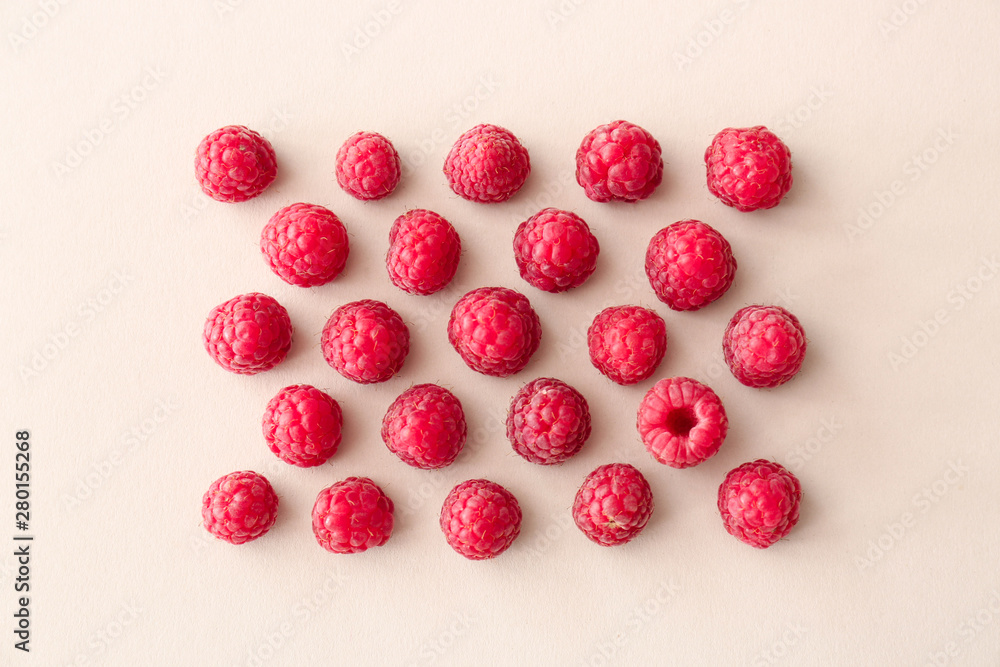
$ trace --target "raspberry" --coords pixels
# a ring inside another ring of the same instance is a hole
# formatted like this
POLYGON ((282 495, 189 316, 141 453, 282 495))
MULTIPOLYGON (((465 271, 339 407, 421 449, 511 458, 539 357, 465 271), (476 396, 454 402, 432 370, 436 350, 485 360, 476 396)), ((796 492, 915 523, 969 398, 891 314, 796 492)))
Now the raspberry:
POLYGON ((316 499, 312 512, 312 528, 317 541, 323 548, 333 553, 346 554, 362 552, 370 548, 384 545, 392 535, 394 506, 392 500, 371 479, 362 477, 349 477, 320 491, 316 499))
POLYGON ((334 279, 342 272, 349 254, 349 243, 346 228, 336 215, 322 206, 303 203, 298 203, 282 208, 274 214, 262 230, 260 242, 261 251, 274 273, 288 284, 304 287, 309 287, 322 285, 334 279))
POLYGON ((394 285, 411 294, 427 295, 437 292, 450 283, 457 270, 461 253, 461 240, 455 229, 445 218, 434 212, 422 209, 413 209, 396 218, 389 234, 390 245, 386 258, 386 263, 390 279, 394 285))
POLYGON ((654 507, 651 488, 642 473, 631 465, 617 463, 600 466, 587 476, 575 497, 572 510, 575 523, 589 539, 603 546, 613 546, 627 543, 639 534, 647 524, 654 507))
POLYGON ((576 180, 584 189, 587 197, 596 202, 620 201, 635 202, 649 197, 662 181, 663 165, 660 144, 645 129, 628 122, 620 120, 597 127, 585 136, 576 154, 576 180))
POLYGON ((801 368, 806 351, 807 342, 803 328, 796 317, 788 311, 778 306, 753 305, 742 308, 734 314, 725 331, 723 339, 723 348, 725 359, 736 379, 744 385, 752 387, 776 387, 792 379, 801 368))
POLYGON ((583 396, 571 386, 555 378, 539 378, 527 384, 513 397, 506 423, 507 436, 516 452, 529 462, 545 465, 562 463, 577 453, 591 434, 591 421, 588 404, 583 396))
POLYGON ((663 319, 653 311, 639 306, 626 305, 606 308, 596 316, 588 330, 588 346, 592 364, 603 374, 616 383, 623 385, 635 384, 651 376, 662 360, 667 344, 666 328, 663 319))
POLYGON ((340 306, 331 315, 324 327, 321 338, 321 347, 327 363, 346 378, 362 384, 384 382, 397 373, 402 366, 409 351, 409 331, 399 315, 383 302, 372 300, 360 300, 340 306))
POLYGON ((530 162, 527 150, 511 132, 495 125, 480 124, 461 135, 447 155, 444 166, 444 172, 453 191, 464 199, 484 203, 501 202, 510 198, 522 187, 530 172, 530 162))
POLYGON ((292 329, 287 311, 272 297, 259 293, 250 293, 237 296, 215 307, 209 314, 203 330, 203 343, 210 356, 224 369, 239 374, 252 375, 272 368, 284 360, 291 345, 292 329))
POLYGON ((391 194, 399 183, 401 172, 401 163, 397 151, 386 137, 374 132, 358 132, 348 138, 340 148, 336 156, 336 175, 338 183, 344 191, 359 200, 379 200, 391 194))
POLYGON ((728 431, 728 420, 722 402, 712 389, 701 383, 686 377, 676 377, 658 381, 645 395, 638 408, 637 428, 646 448, 658 462, 677 468, 687 468, 703 462, 717 453, 728 431))
POLYGON ((481 287, 465 294, 454 306, 448 324, 449 341, 469 367, 478 372, 497 377, 507 377, 523 369, 539 346, 541 329, 537 315, 526 297, 516 291, 502 287, 481 287))
POLYGON ((424 469, 442 468, 452 464, 466 443, 467 427, 461 403, 449 390, 434 384, 421 384, 412 387, 399 395, 386 412, 382 422, 381 436, 387 447, 403 461, 412 466, 424 469))
POLYGON ((228 474, 214 481, 204 495, 202 502, 202 518, 204 527, 214 536, 231 544, 237 545, 254 540, 264 535, 275 523, 279 500, 273 488, 266 478, 253 471, 243 471, 228 474))
POLYGON ((679 311, 690 311, 697 310, 717 300, 729 289, 734 279, 737 265, 728 241, 711 226, 696 220, 684 220, 672 224, 662 229, 652 237, 648 246, 645 259, 645 269, 651 285, 658 298, 672 309, 679 311))
POLYGON ((546 208, 520 224, 515 234, 513 243, 515 258, 521 277, 530 284, 543 291, 557 293, 579 286, 595 271, 600 245, 583 219, 573 213, 553 208, 546 208))
POLYGON ((195 174, 203 192, 216 201, 233 203, 246 201, 260 195, 275 179, 277 172, 275 153, 270 143, 258 133, 243 126, 229 125, 212 132, 201 141, 197 148, 195 158, 195 174))
POLYGON ((338 402, 322 391, 310 385, 301 384, 286 387, 279 391, 267 405, 262 421, 263 434, 270 450, 287 463, 301 467, 313 467, 323 464, 336 453, 342 438, 342 412, 338 402))
POLYGON ((728 128, 719 132, 705 152, 708 189, 725 204, 744 212, 771 208, 778 205, 792 185, 792 167, 790 151, 784 143, 763 125, 749 128, 728 128))
POLYGON ((780 464, 762 459, 740 465, 728 473, 718 492, 718 507, 727 531, 739 540, 756 548, 767 548, 787 535, 798 521, 801 496, 800 480, 780 464))
POLYGON ((520 532, 522 513, 516 498, 506 489, 498 484, 484 479, 473 479, 459 484, 453 488, 444 501, 440 518, 440 525, 448 543, 455 551, 472 560, 482 560, 494 558, 509 548, 520 532))

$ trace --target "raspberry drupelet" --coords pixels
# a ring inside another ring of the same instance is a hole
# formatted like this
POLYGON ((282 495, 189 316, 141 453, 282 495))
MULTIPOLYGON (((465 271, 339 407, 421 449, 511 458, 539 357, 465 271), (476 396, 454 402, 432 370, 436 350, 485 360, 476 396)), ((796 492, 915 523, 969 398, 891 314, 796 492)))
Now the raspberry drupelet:
POLYGON ((684 220, 672 224, 662 229, 653 236, 648 245, 645 260, 645 271, 652 287, 658 298, 672 309, 679 311, 694 311, 706 306, 723 296, 733 283, 737 267, 730 244, 722 235, 709 225, 696 220, 684 220))
POLYGON ((530 173, 530 160, 527 150, 509 130, 495 125, 483 124, 474 127, 460 136, 447 155, 444 166, 444 172, 453 191, 461 197, 473 202, 492 203, 506 201, 519 191, 530 173))
POLYGON ((440 525, 448 543, 455 551, 471 560, 481 560, 492 559, 508 549, 520 533, 522 513, 516 498, 503 486, 484 479, 473 479, 459 484, 453 488, 444 501, 440 517, 440 525))
POLYGON ((657 461, 675 468, 685 468, 700 464, 717 453, 728 432, 728 420, 722 402, 711 388, 693 379, 684 377, 675 377, 658 381, 646 394, 640 403, 637 416, 637 428, 644 445, 657 461))
POLYGON ((579 286, 585 282, 595 270, 599 251, 599 244, 586 222, 574 213, 553 208, 546 208, 520 224, 516 231, 513 243, 515 258, 521 277, 531 285, 541 290, 554 293, 562 292, 579 286))
POLYGON ((776 135, 763 126, 745 128, 726 128, 716 135, 705 153, 708 189, 725 204, 745 212, 772 208, 778 205, 792 187, 792 166, 790 150, 776 135))
POLYGON ((448 324, 449 341, 469 367, 478 372, 497 377, 507 377, 523 369, 539 346, 541 335, 541 328, 537 315, 526 297, 516 291, 502 287, 481 287, 465 294, 454 306, 448 324))
POLYGON ((273 488, 266 478, 253 471, 243 471, 227 474, 213 482, 202 498, 202 519, 204 527, 214 536, 231 544, 238 545, 257 539, 269 531, 276 519, 279 500, 273 488))
POLYGON ((761 459, 740 465, 729 472, 718 490, 718 507, 727 531, 739 540, 756 548, 767 548, 787 535, 797 523, 802 492, 799 480, 789 471, 778 463, 761 459))
POLYGON ((361 384, 377 383, 387 381, 401 369, 409 350, 409 330, 398 314, 384 303, 376 300, 360 300, 340 306, 332 313, 323 330, 321 338, 321 347, 327 363, 345 378, 361 384))
POLYGON ((600 466, 587 476, 575 497, 572 510, 575 523, 590 540, 602 546, 614 546, 627 543, 637 536, 645 527, 653 511, 653 496, 648 482, 639 470, 629 464, 618 463, 600 466))
POLYGON ((595 317, 587 332, 590 358, 595 368, 616 383, 623 385, 634 384, 650 377, 656 370, 663 358, 667 344, 666 328, 663 319, 653 311, 639 306, 625 305, 606 308, 595 317))
POLYGON ((287 311, 272 297, 259 293, 250 293, 237 296, 215 307, 209 314, 203 329, 203 343, 210 356, 223 368, 237 374, 251 375, 271 369, 285 359, 291 345, 292 327, 287 311))
POLYGON ((419 384, 408 389, 398 396, 388 409, 382 421, 381 436, 388 449, 406 463, 417 468, 434 469, 445 467, 453 463, 465 445, 467 433, 467 427, 461 403, 455 395, 443 387, 433 384, 419 384))
POLYGON ((648 198, 662 182, 663 164, 660 145, 652 135, 641 127, 623 120, 619 120, 597 127, 585 136, 576 154, 576 177, 589 199, 598 202, 620 201, 625 202, 634 202, 648 198))

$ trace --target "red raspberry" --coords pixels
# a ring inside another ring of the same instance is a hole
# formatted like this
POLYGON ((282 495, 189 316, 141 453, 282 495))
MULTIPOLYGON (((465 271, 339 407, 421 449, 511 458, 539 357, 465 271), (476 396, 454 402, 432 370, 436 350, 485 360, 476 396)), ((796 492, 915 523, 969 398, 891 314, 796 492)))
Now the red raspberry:
POLYGON ((522 513, 516 498, 506 489, 498 484, 484 479, 473 479, 459 484, 453 488, 444 501, 440 517, 440 525, 449 545, 457 552, 471 560, 482 560, 494 558, 509 548, 520 532, 522 513))
POLYGON ((461 240, 455 229, 445 218, 434 212, 422 209, 413 209, 396 218, 389 234, 390 245, 386 258, 386 263, 390 279, 397 287, 411 294, 427 295, 437 292, 450 283, 457 270, 461 253, 461 240))
POLYGON ((204 527, 214 536, 236 546, 256 539, 266 534, 275 522, 279 500, 273 488, 266 478, 252 471, 243 471, 228 474, 214 481, 204 495, 202 502, 202 517, 204 527))
POLYGON ((515 234, 513 243, 515 258, 521 277, 530 284, 541 290, 554 293, 562 292, 582 284, 595 271, 600 245, 583 219, 573 213, 553 208, 546 208, 520 224, 515 234))
POLYGON ((647 524, 654 507, 652 492, 648 482, 639 470, 628 464, 617 463, 600 466, 587 476, 576 494, 572 510, 575 523, 589 539, 603 546, 613 546, 627 543, 639 534, 647 524))
POLYGON ((358 132, 348 138, 340 148, 336 156, 336 175, 338 183, 345 192, 360 200, 379 200, 391 194, 399 183, 401 172, 401 163, 397 152, 390 141, 380 134, 372 132, 358 132))
POLYGON ((576 180, 585 190, 587 197, 596 202, 620 201, 633 202, 649 197, 662 181, 663 165, 660 146, 654 137, 641 127, 625 121, 619 120, 597 127, 585 136, 576 154, 576 180))
POLYGON ((801 496, 800 480, 780 464, 762 459, 740 465, 728 473, 718 492, 718 507, 727 531, 739 540, 756 548, 767 548, 787 535, 798 521, 801 496))
POLYGON ((394 503, 370 478, 349 477, 320 491, 316 499, 312 512, 312 528, 317 541, 323 548, 331 552, 341 554, 360 553, 370 548, 384 545, 392 535, 394 503))
POLYGON ((282 208, 274 214, 262 230, 260 243, 261 251, 274 273, 288 284, 304 287, 309 287, 322 285, 334 279, 342 272, 349 254, 349 243, 346 228, 336 215, 322 206, 303 203, 298 203, 282 208))
POLYGON ((555 378, 539 378, 527 384, 513 397, 506 423, 507 436, 516 452, 529 462, 545 465, 562 463, 580 451, 591 432, 591 421, 588 404, 583 396, 571 386, 555 378))
POLYGON ((658 381, 645 395, 638 408, 637 428, 646 448, 658 462, 680 469, 690 467, 701 463, 717 453, 728 431, 728 419, 722 402, 712 389, 702 383, 686 377, 676 377, 658 381))
POLYGON ((277 174, 276 157, 271 144, 258 133, 243 126, 231 125, 216 130, 204 138, 197 147, 195 159, 195 174, 203 192, 215 200, 222 202, 242 202, 258 196, 273 182, 277 174))
POLYGON ((321 345, 326 362, 346 378, 362 384, 384 382, 396 374, 402 366, 409 351, 409 330, 397 313, 383 302, 372 300, 360 300, 340 306, 331 315, 322 332, 321 345))
POLYGON ((596 316, 588 330, 588 346, 592 364, 612 381, 622 385, 634 384, 650 377, 661 362, 667 346, 666 328, 663 319, 652 310, 637 306, 625 305, 606 308, 596 316))
POLYGON ((407 389, 391 404, 382 421, 381 436, 387 447, 403 461, 412 466, 424 469, 442 468, 452 464, 466 443, 467 427, 461 403, 449 390, 434 384, 420 384, 407 389))
POLYGON ((446 157, 444 172, 453 191, 461 197, 471 201, 486 203, 501 202, 510 198, 522 187, 530 172, 530 162, 527 150, 511 132, 495 125, 483 124, 474 127, 460 136, 446 157))
POLYGON ((734 279, 737 265, 728 241, 711 226, 696 220, 684 220, 672 224, 662 229, 652 237, 646 252, 645 269, 651 285, 658 298, 672 309, 679 311, 691 311, 700 309, 721 297, 730 287, 734 279))
POLYGON ((252 375, 272 368, 284 360, 291 345, 292 329, 287 311, 272 297, 259 293, 250 293, 237 296, 215 307, 209 314, 203 330, 203 343, 210 356, 224 369, 239 374, 252 375))
POLYGON ((742 308, 734 314, 724 333, 723 348, 725 359, 734 376, 744 385, 752 387, 776 387, 792 379, 801 368, 806 351, 807 343, 804 331, 798 319, 788 311, 778 306, 753 305, 742 308))
POLYGON ((338 402, 322 391, 310 385, 301 384, 286 387, 279 391, 267 405, 262 421, 263 434, 270 450, 287 463, 301 467, 314 467, 324 463, 337 452, 342 436, 342 412, 338 402))
POLYGON ((784 143, 763 125, 749 128, 728 128, 719 132, 705 152, 705 161, 707 169, 707 184, 710 191, 724 203, 741 211, 751 211, 771 208, 778 205, 792 185, 792 167, 790 151, 784 143))
POLYGON ((541 329, 537 315, 526 297, 516 291, 502 287, 482 287, 468 292, 457 302, 452 311, 448 326, 449 341, 469 367, 478 372, 497 377, 507 377, 523 369, 539 346, 541 329))

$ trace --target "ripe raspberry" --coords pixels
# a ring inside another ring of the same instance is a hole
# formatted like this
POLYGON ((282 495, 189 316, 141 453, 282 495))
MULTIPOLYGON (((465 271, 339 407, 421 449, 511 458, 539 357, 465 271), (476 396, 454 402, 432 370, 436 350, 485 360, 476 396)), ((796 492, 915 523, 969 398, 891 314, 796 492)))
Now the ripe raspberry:
POLYGON ((527 384, 513 397, 506 423, 507 436, 516 452, 527 461, 544 465, 562 463, 577 453, 591 434, 591 421, 588 404, 583 396, 571 386, 555 378, 539 378, 527 384))
POLYGON ((722 402, 712 389, 701 383, 687 377, 676 377, 658 381, 645 395, 638 408, 637 428, 646 448, 658 462, 680 469, 690 467, 701 463, 717 453, 728 432, 728 419, 722 402))
POLYGON ((628 122, 620 120, 597 127, 585 136, 576 154, 576 180, 585 190, 587 197, 596 202, 620 201, 635 202, 649 197, 662 181, 663 165, 660 144, 643 128, 628 122))
POLYGON ((614 382, 623 385, 635 384, 649 377, 653 374, 663 358, 667 344, 666 328, 663 319, 653 311, 639 306, 625 305, 606 308, 596 316, 588 330, 588 344, 591 361, 596 368, 614 382))
POLYGON ((530 284, 541 290, 554 293, 562 292, 582 284, 595 271, 600 245, 583 219, 573 213, 553 208, 546 208, 520 224, 515 234, 513 243, 515 258, 521 277, 530 284))
POLYGON ((724 333, 723 348, 725 359, 734 376, 744 385, 752 387, 776 387, 792 379, 801 368, 806 351, 807 343, 804 331, 798 319, 788 311, 778 306, 753 305, 742 308, 734 314, 724 333))
POLYGON ((763 125, 749 128, 728 128, 719 132, 705 152, 705 161, 707 169, 707 183, 709 190, 725 204, 744 212, 771 208, 778 205, 792 185, 792 167, 790 151, 784 143, 763 125))
POLYGON ((391 536, 394 520, 394 503, 370 478, 349 477, 320 491, 316 499, 312 512, 312 528, 318 543, 325 549, 334 553, 343 554, 360 553, 370 548, 384 545, 391 536))
POLYGON ((587 476, 575 497, 572 511, 575 523, 589 539, 603 546, 613 546, 627 543, 640 533, 648 522, 654 507, 651 488, 642 473, 631 465, 617 463, 600 466, 587 476))
POLYGON ((374 132, 358 132, 348 138, 340 148, 336 156, 336 175, 338 183, 345 192, 360 200, 378 200, 390 195, 399 183, 401 172, 401 163, 397 151, 386 137, 374 132))
POLYGON ((395 219, 389 234, 390 245, 386 258, 386 263, 390 279, 394 285, 411 294, 427 295, 437 292, 450 283, 457 270, 461 253, 461 240, 455 229, 445 218, 434 212, 422 209, 413 209, 395 219))
POLYGON ((730 287, 734 279, 737 265, 728 241, 711 226, 696 220, 684 220, 672 224, 662 229, 652 237, 648 246, 645 259, 645 269, 651 285, 658 298, 672 309, 679 311, 691 311, 700 309, 721 297, 730 287))
POLYGON ((388 380, 401 369, 409 350, 409 331, 399 315, 383 302, 372 300, 361 300, 342 305, 332 313, 322 332, 321 345, 326 362, 346 378, 362 384, 378 383, 388 380))
POLYGON ((483 479, 473 479, 459 484, 453 488, 444 501, 440 518, 440 525, 449 545, 457 552, 471 560, 481 560, 494 558, 506 550, 519 535, 522 516, 521 510, 516 499, 508 490, 496 483, 483 479))
POLYGON ((756 548, 767 548, 787 535, 798 521, 801 496, 800 480, 780 464, 762 459, 740 465, 729 472, 718 490, 718 507, 727 531, 739 540, 756 548))
POLYGON ((269 531, 275 522, 279 500, 273 488, 266 478, 252 471, 243 471, 228 474, 214 481, 204 495, 202 502, 202 517, 204 527, 214 536, 231 544, 237 545, 257 539, 269 531))
POLYGON ((449 152, 444 165, 444 172, 453 191, 461 197, 471 201, 486 203, 501 202, 510 198, 522 187, 530 172, 530 162, 527 150, 511 132, 495 125, 480 124, 461 135, 449 152))
POLYGON ((272 297, 259 293, 250 293, 237 296, 215 307, 209 314, 203 330, 203 343, 210 356, 224 369, 239 374, 252 375, 272 368, 284 360, 291 345, 292 329, 287 311, 272 297))
POLYGON ((388 449, 409 465, 424 469, 442 468, 452 464, 466 443, 467 427, 461 403, 449 390, 434 384, 420 384, 404 391, 390 406, 382 421, 381 435, 388 449))
POLYGON ((274 273, 288 284, 304 287, 309 287, 322 285, 334 279, 342 272, 349 254, 349 242, 345 226, 334 213, 321 206, 297 202, 276 212, 262 230, 260 243, 261 251, 274 273))
POLYGON ((449 341, 469 367, 478 372, 497 377, 507 377, 523 369, 539 346, 541 331, 539 320, 526 297, 516 291, 502 287, 482 287, 468 292, 457 302, 452 311, 448 326, 449 341))
POLYGON ((301 467, 313 467, 323 464, 336 453, 342 438, 342 412, 338 402, 322 391, 310 385, 301 384, 286 387, 279 391, 266 406, 262 421, 263 434, 270 450, 287 463, 301 467))
POLYGON ((274 181, 277 173, 276 157, 271 144, 258 133, 243 126, 229 125, 212 132, 201 141, 196 151, 195 162, 195 174, 203 192, 215 200, 222 202, 242 202, 258 196, 274 181))

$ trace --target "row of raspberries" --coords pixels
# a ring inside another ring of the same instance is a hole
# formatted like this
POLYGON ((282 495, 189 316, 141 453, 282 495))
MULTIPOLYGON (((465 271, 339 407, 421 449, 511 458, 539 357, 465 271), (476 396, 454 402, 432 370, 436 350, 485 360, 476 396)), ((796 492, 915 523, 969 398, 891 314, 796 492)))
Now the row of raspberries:
MULTIPOLYGON (((766 548, 785 536, 797 522, 801 492, 798 480, 781 465, 761 459, 741 465, 728 473, 718 492, 718 506, 727 532, 755 548, 766 548)), ((441 506, 439 524, 449 546, 470 560, 492 559, 508 549, 521 532, 522 511, 516 497, 503 486, 485 479, 470 479, 453 487, 441 506)), ((645 528, 655 507, 649 483, 638 469, 626 463, 601 465, 586 477, 572 502, 573 521, 590 540, 604 547, 626 544, 645 528)), ((391 538, 394 522, 394 502, 373 480, 363 477, 349 477, 319 491, 312 510, 312 530, 319 545, 330 552, 342 554, 358 553, 384 544, 391 538)), ((279 499, 269 480, 251 470, 227 474, 214 482, 204 496, 202 506, 203 523, 211 534, 232 544, 244 544, 266 534, 276 521, 279 499)))
MULTIPOLYGON (((678 221, 656 232, 647 245, 644 268, 656 297, 675 311, 697 310, 719 299, 731 287, 738 266, 729 243, 717 230, 699 220, 678 221)), ((325 285, 341 274, 348 260, 350 248, 346 226, 331 210, 318 205, 296 202, 277 211, 263 227, 260 240, 261 253, 274 273, 286 283, 304 288, 325 285)), ((600 250, 599 242, 585 221, 573 212, 548 207, 520 223, 513 236, 513 255, 521 277, 535 289, 557 294, 582 285, 594 272, 600 250)), ((456 274, 462 249, 461 240, 453 224, 435 212, 424 209, 413 209, 396 218, 390 229, 385 265, 392 284, 415 296, 434 294, 448 285, 456 274)))
MULTIPOLYGON (((448 340, 470 368, 487 376, 506 377, 523 370, 540 345, 541 328, 538 316, 524 295, 505 287, 481 287, 464 294, 453 307, 448 324, 448 340)), ((359 300, 334 309, 322 331, 321 348, 326 362, 344 377, 360 384, 381 383, 393 377, 402 367, 409 350, 409 329, 396 311, 379 300, 359 300)), ((257 292, 234 297, 211 310, 204 327, 203 343, 210 356, 223 368, 234 373, 250 375, 271 369, 284 360, 291 346, 292 326, 287 310, 271 297, 257 292)), ((723 353, 728 366, 742 384, 753 387, 776 387, 796 376, 804 360, 807 342, 802 326, 793 314, 779 306, 752 305, 735 312, 723 335, 723 353)), ((611 306, 596 314, 587 332, 589 355, 594 368, 619 385, 631 385, 651 377, 663 359, 667 345, 666 323, 654 310, 634 305, 611 306)))
MULTIPOLYGON (((539 346, 542 326, 526 296, 506 287, 479 287, 457 300, 448 323, 448 340, 470 369, 503 378, 523 370, 539 346)), ((681 220, 658 231, 649 242, 645 258, 646 275, 658 299, 676 311, 698 310, 720 298, 733 283, 737 264, 729 244, 717 230, 698 220, 681 220)), ((643 444, 658 462, 680 469, 696 465, 717 454, 729 428, 721 399, 708 387, 687 377, 657 381, 639 404, 636 425, 643 444)), ((263 228, 259 247, 274 273, 291 285, 310 287, 325 284, 342 273, 350 252, 346 227, 332 211, 317 205, 297 202, 276 212, 263 228)), ((409 330, 398 313, 381 301, 359 300, 337 307, 322 330, 321 347, 326 362, 343 376, 360 384, 384 382, 399 372, 409 351, 409 330)), ((720 131, 705 154, 709 189, 728 205, 747 211, 776 206, 791 187, 790 152, 778 138, 762 127, 720 131)), ((531 463, 560 464, 580 451, 591 432, 589 405, 578 391, 555 378, 540 378, 524 386, 511 401, 506 432, 514 451, 531 463)), ((577 152, 577 179, 591 200, 635 202, 650 196, 662 180, 663 162, 658 142, 643 128, 618 120, 589 132, 577 152)), ((293 332, 287 311, 269 295, 254 293, 237 296, 211 310, 202 335, 206 350, 221 367, 241 375, 266 371, 284 360, 293 332)), ((467 429, 460 400, 444 387, 422 383, 403 392, 388 409, 381 428, 386 447, 410 466, 431 470, 452 464, 464 447, 467 429)), ((585 221, 571 212, 548 207, 520 224, 513 237, 514 257, 522 278, 537 289, 559 293, 583 284, 595 270, 600 245, 585 221)), ((758 460, 731 470, 718 490, 718 506, 728 533, 761 549, 784 537, 798 519, 799 481, 779 464, 758 460)), ((777 306, 749 306, 735 313, 723 335, 724 356, 736 379, 748 386, 773 387, 790 380, 800 369, 807 345, 803 329, 793 314, 777 306)), ((322 391, 306 384, 283 388, 268 404, 263 420, 264 439, 275 454, 289 464, 308 468, 325 463, 339 448, 343 418, 338 402, 322 391)), ((391 282, 408 293, 427 296, 444 288, 456 274, 462 247, 456 228, 435 212, 416 208, 397 218, 390 230, 386 266, 391 282)), ((506 201, 522 187, 531 170, 527 151, 509 130, 482 124, 460 136, 444 163, 451 189, 467 200, 486 203, 506 201)), ((664 320, 653 310, 632 305, 608 307, 596 315, 586 335, 591 363, 610 380, 628 386, 653 376, 668 345, 664 320)), ((644 528, 653 510, 652 490, 640 471, 626 463, 600 466, 587 477, 573 501, 573 520, 592 541, 608 546, 628 542, 644 528)), ((439 522, 450 546, 470 559, 492 558, 507 549, 520 532, 521 510, 512 493, 496 483, 478 478, 455 486, 444 502, 439 522)), ((393 502, 371 479, 352 477, 320 491, 313 510, 313 531, 321 546, 336 553, 353 553, 386 543, 392 533, 393 502)), ((277 176, 274 152, 267 140, 247 128, 231 125, 206 137, 196 152, 196 175, 205 193, 222 202, 244 201, 260 194, 277 176)), ((220 477, 203 497, 203 524, 213 535, 237 545, 261 536, 274 524, 278 499, 270 483, 249 470, 220 477)), ((362 131, 350 137, 336 154, 336 176, 342 190, 361 200, 381 199, 392 193, 401 178, 400 159, 388 138, 362 131)))
MULTIPOLYGON (((747 128, 727 128, 718 133, 704 153, 708 189, 725 204, 744 212, 775 207, 792 187, 791 154, 786 145, 763 125, 747 128)), ((576 153, 576 179, 590 199, 597 202, 635 202, 650 197, 663 179, 663 160, 659 142, 645 129, 621 119, 595 128, 584 137, 576 153)), ((460 136, 446 157, 443 170, 454 193, 471 202, 493 203, 506 201, 520 190, 531 172, 529 153, 513 133, 496 125, 479 124, 460 136)), ((260 195, 274 180, 278 171, 275 153, 267 139, 247 127, 226 126, 206 136, 196 151, 195 172, 203 192, 219 202, 241 202, 260 195)), ((336 155, 336 179, 343 191, 360 200, 379 200, 391 194, 399 184, 402 172, 400 157, 390 140, 375 132, 357 132, 346 140, 336 155)))

